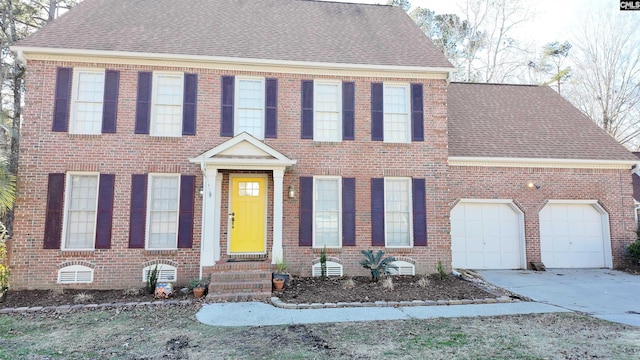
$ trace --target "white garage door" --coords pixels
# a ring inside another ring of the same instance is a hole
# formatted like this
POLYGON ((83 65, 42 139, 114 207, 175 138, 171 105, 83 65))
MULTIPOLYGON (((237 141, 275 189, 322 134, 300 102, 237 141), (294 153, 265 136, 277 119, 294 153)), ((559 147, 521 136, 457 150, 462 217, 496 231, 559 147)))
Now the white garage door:
POLYGON ((510 204, 504 203, 486 203, 460 202, 451 212, 452 264, 453 268, 480 269, 517 269, 522 268, 522 255, 520 225, 521 214, 512 208, 510 204))
POLYGON ((605 245, 603 227, 603 215, 591 204, 573 204, 549 203, 539 213, 540 225, 540 239, 541 259, 547 268, 598 268, 605 267, 605 245))

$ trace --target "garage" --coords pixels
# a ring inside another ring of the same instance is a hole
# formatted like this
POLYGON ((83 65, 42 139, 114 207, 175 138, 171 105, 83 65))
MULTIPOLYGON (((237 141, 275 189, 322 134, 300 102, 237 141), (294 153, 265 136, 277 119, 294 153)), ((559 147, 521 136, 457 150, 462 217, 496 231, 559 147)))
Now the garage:
POLYGON ((524 259, 523 248, 523 213, 515 206, 511 200, 461 200, 451 211, 452 266, 456 268, 475 269, 516 269, 523 268, 524 259))
POLYGON ((604 209, 595 201, 561 201, 557 200, 548 202, 539 214, 540 228, 540 243, 541 259, 547 268, 594 268, 611 267, 611 260, 608 215, 604 209))

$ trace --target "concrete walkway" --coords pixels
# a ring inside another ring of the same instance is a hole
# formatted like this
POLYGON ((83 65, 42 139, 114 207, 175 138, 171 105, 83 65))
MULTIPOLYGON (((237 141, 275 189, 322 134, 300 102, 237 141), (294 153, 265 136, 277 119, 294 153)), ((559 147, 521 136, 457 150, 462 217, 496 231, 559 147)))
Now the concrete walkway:
POLYGON ((278 308, 269 304, 257 302, 243 302, 241 303, 229 303, 207 304, 196 314, 196 318, 202 323, 216 326, 256 326, 323 323, 389 320, 427 319, 433 318, 489 316, 557 312, 568 312, 568 310, 554 306, 532 302, 524 302, 485 304, 439 306, 383 307, 339 308, 293 310, 278 308))
POLYGON ((477 271, 487 282, 541 303, 558 306, 567 309, 586 313, 592 316, 610 321, 636 326, 640 326, 640 276, 627 274, 623 272, 607 269, 547 269, 547 271, 539 272, 520 270, 487 270, 477 271))

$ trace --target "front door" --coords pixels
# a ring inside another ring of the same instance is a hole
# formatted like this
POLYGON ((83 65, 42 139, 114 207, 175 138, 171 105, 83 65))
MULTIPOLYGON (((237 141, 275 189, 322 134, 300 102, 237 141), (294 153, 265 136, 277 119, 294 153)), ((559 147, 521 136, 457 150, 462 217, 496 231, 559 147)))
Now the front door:
POLYGON ((229 250, 230 253, 239 253, 264 254, 266 246, 265 242, 266 226, 266 178, 262 177, 239 177, 231 176, 231 185, 229 220, 230 241, 229 250))

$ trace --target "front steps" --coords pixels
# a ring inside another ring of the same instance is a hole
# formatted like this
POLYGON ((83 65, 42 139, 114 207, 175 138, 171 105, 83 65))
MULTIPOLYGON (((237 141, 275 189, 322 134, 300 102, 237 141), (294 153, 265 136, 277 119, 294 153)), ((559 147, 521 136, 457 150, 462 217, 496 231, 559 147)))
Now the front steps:
POLYGON ((206 299, 209 302, 224 302, 255 301, 269 300, 271 297, 272 284, 271 265, 268 259, 253 261, 228 261, 224 258, 211 268, 211 278, 206 299))

